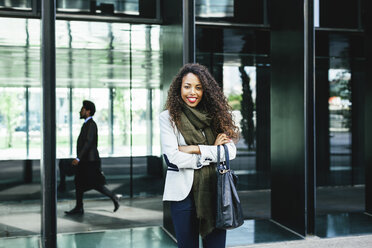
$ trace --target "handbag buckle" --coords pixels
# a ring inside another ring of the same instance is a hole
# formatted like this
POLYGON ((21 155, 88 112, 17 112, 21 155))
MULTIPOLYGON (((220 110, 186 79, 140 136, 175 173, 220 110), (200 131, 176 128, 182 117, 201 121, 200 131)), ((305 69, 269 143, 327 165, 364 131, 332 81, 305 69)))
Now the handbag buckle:
POLYGON ((227 166, 225 162, 221 162, 219 166, 219 169, 218 170, 220 174, 224 174, 230 171, 230 170, 227 166))
POLYGON ((224 174, 230 171, 230 169, 219 169, 219 173, 222 174, 224 174))

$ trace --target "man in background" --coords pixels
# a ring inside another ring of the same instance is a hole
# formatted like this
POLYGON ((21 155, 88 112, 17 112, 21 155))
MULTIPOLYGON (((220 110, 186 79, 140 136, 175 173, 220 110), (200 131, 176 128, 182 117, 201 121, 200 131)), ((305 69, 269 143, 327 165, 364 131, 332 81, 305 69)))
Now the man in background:
POLYGON ((85 121, 81 129, 77 142, 77 157, 72 161, 72 165, 75 166, 75 182, 76 206, 69 211, 64 212, 68 215, 79 214, 84 214, 83 203, 83 193, 89 190, 94 189, 110 198, 114 204, 114 213, 120 208, 118 195, 113 194, 105 185, 106 184, 106 180, 101 169, 101 160, 97 149, 98 139, 98 133, 97 126, 92 117, 94 116, 96 108, 93 102, 84 99, 83 105, 80 111, 80 119, 84 119, 85 121))

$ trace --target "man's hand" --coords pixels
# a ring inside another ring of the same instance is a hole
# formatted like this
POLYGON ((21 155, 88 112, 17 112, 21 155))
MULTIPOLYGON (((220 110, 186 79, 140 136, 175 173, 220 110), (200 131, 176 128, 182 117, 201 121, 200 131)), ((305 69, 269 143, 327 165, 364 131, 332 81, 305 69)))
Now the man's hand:
POLYGON ((78 166, 79 161, 76 159, 75 158, 72 162, 72 165, 76 166, 77 164, 78 166))

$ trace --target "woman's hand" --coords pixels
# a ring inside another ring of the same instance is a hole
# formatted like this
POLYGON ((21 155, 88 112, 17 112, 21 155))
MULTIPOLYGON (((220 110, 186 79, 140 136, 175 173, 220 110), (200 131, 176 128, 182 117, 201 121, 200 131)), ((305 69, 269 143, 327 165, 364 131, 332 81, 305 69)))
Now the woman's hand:
POLYGON ((222 133, 220 133, 216 138, 215 142, 214 143, 215 146, 226 144, 230 142, 231 142, 231 140, 226 134, 222 133))
POLYGON ((178 146, 179 151, 190 154, 200 154, 200 151, 199 146, 195 145, 190 145, 186 146, 178 146))

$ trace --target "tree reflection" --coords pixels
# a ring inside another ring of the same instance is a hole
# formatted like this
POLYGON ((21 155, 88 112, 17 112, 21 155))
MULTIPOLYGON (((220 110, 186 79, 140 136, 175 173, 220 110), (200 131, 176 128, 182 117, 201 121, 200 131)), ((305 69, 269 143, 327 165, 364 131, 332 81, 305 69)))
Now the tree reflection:
POLYGON ((253 117, 254 105, 252 95, 252 91, 250 86, 250 82, 251 80, 244 68, 244 66, 240 66, 239 69, 242 81, 242 91, 243 89, 241 104, 241 113, 242 117, 241 124, 242 134, 244 138, 245 142, 248 146, 248 150, 252 150, 254 147, 254 132, 255 134, 254 127, 253 117))
MULTIPOLYGON (((6 148, 10 148, 13 147, 13 135, 14 133, 19 120, 19 118, 18 118, 22 111, 20 107, 23 106, 15 103, 19 102, 19 101, 20 95, 19 97, 20 93, 4 91, 0 93, 0 124, 3 124, 5 127, 7 132, 6 135, 5 143, 6 148)), ((18 131, 25 131, 25 126, 24 128, 20 127, 18 131)))

